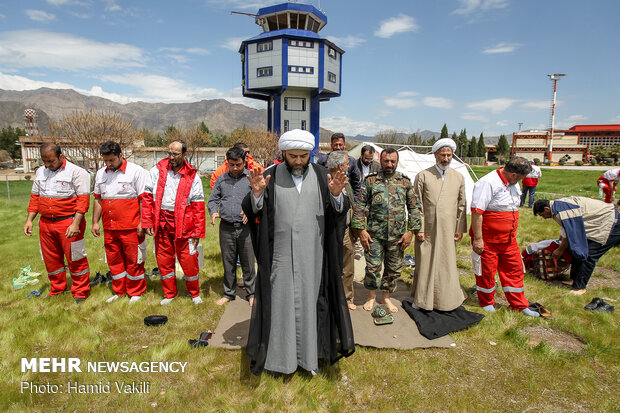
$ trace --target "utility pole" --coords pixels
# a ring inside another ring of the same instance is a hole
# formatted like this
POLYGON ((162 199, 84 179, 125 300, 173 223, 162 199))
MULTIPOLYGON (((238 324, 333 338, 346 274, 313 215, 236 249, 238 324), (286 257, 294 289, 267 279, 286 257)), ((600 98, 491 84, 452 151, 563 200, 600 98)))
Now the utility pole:
POLYGON ((553 74, 551 75, 547 75, 549 79, 553 81, 553 94, 551 112, 550 130, 548 152, 548 156, 547 158, 550 163, 552 160, 553 140, 555 117, 556 98, 557 92, 557 81, 562 77, 567 75, 563 74, 553 74))

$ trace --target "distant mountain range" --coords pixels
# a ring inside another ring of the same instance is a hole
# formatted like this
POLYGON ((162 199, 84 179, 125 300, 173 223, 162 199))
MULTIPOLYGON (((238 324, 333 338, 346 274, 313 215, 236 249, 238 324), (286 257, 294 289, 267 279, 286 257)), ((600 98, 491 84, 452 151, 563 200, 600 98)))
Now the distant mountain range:
MULTIPOLYGON (((71 89, 59 89, 41 88, 34 90, 22 91, 0 90, 0 129, 9 126, 23 128, 23 112, 27 107, 37 109, 39 127, 43 134, 47 134, 50 120, 58 120, 76 111, 93 110, 99 112, 111 111, 119 114, 133 123, 136 129, 146 128, 156 132, 161 132, 171 125, 181 128, 193 127, 203 121, 212 132, 228 133, 237 128, 245 126, 252 128, 266 128, 267 111, 252 108, 239 104, 233 104, 223 99, 205 100, 189 103, 153 103, 137 102, 126 104, 120 104, 104 98, 83 95, 71 89)), ((440 132, 425 130, 417 133, 425 140, 440 137, 440 132)), ((332 131, 320 128, 320 142, 329 142, 332 131)), ((347 141, 375 141, 374 137, 358 135, 354 137, 347 136, 347 141)), ((485 137, 485 144, 495 145, 500 137, 485 137)), ((400 132, 403 142, 407 140, 408 134, 400 132)))

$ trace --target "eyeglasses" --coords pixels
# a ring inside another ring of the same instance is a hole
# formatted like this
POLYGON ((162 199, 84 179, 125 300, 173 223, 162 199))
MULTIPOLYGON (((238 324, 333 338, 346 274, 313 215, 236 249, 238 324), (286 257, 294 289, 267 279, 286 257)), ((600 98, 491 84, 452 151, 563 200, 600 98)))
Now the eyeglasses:
POLYGON ((182 153, 172 152, 168 152, 168 156, 173 157, 179 157, 183 154, 182 153))

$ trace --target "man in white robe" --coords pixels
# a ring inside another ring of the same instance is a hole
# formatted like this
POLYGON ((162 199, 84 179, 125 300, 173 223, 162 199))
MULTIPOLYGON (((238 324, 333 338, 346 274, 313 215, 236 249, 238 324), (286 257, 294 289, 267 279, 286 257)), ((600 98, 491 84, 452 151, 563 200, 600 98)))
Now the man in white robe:
POLYGON ((413 306, 427 310, 452 311, 461 305, 465 297, 460 285, 456 262, 456 254, 455 243, 461 240, 467 229, 465 183, 462 175, 449 167, 456 145, 452 139, 445 138, 437 141, 432 148, 436 161, 435 165, 417 174, 414 185, 415 195, 422 203, 422 229, 416 234, 415 247, 416 264, 413 285, 413 306))
POLYGON ((253 374, 260 374, 263 369, 286 374, 294 373, 299 366, 315 374, 318 369, 318 359, 323 358, 333 363, 341 357, 350 355, 354 350, 352 328, 340 276, 342 271, 342 245, 346 214, 349 207, 349 199, 341 194, 348 180, 343 172, 337 171, 331 177, 323 166, 309 163, 310 152, 314 147, 314 136, 307 131, 293 130, 280 136, 279 145, 285 162, 269 168, 265 171, 261 168, 251 169, 249 178, 252 190, 243 201, 243 209, 249 220, 258 266, 256 292, 250 325, 247 353, 251 360, 250 366, 253 374))

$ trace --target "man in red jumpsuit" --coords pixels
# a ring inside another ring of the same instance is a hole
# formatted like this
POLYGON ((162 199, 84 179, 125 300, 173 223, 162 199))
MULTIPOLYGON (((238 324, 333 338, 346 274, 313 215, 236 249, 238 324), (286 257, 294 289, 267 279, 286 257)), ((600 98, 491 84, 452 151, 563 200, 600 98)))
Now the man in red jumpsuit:
POLYGON ((154 236, 156 257, 160 272, 162 285, 165 297, 159 304, 167 306, 177 295, 175 264, 175 255, 183 271, 187 289, 196 305, 202 303, 199 293, 199 275, 198 249, 199 238, 205 237, 205 211, 203 187, 197 170, 186 161, 187 147, 183 140, 172 141, 168 147, 168 157, 156 164, 149 172, 149 181, 146 186, 143 202, 142 227, 148 234, 154 236))
POLYGON ((605 196, 604 202, 609 203, 613 203, 615 198, 616 188, 618 183, 620 172, 620 168, 615 168, 607 171, 597 180, 597 184, 600 190, 605 196))
POLYGON ((478 299, 481 306, 486 312, 494 312, 494 297, 496 288, 495 275, 497 271, 504 292, 511 309, 522 312, 529 316, 541 316, 538 312, 529 308, 530 304, 524 294, 524 270, 519 247, 516 240, 521 192, 518 184, 531 170, 530 162, 521 156, 510 160, 504 167, 491 172, 483 177, 475 184, 471 203, 472 217, 470 232, 474 254, 472 254, 478 299))
POLYGON ((76 303, 82 302, 88 297, 90 289, 89 282, 90 269, 86 255, 84 238, 85 226, 84 216, 89 207, 90 177, 85 170, 66 160, 59 146, 53 143, 45 143, 39 147, 44 166, 37 169, 31 193, 27 219, 24 228, 25 235, 32 236, 33 222, 38 213, 42 216, 39 222, 39 234, 41 251, 51 285, 49 295, 53 296, 63 293, 67 288, 65 262, 66 258, 72 282, 71 291, 76 303))
POLYGON ((129 162, 123 157, 120 145, 112 140, 101 144, 100 152, 106 166, 102 167, 96 174, 94 191, 93 218, 91 232, 96 237, 100 236, 99 221, 103 215, 104 243, 107 262, 110 270, 114 295, 105 301, 109 303, 114 301, 126 294, 130 297, 130 304, 138 301, 146 288, 144 265, 147 244, 143 232, 141 224, 141 205, 148 173, 144 168, 129 162))

